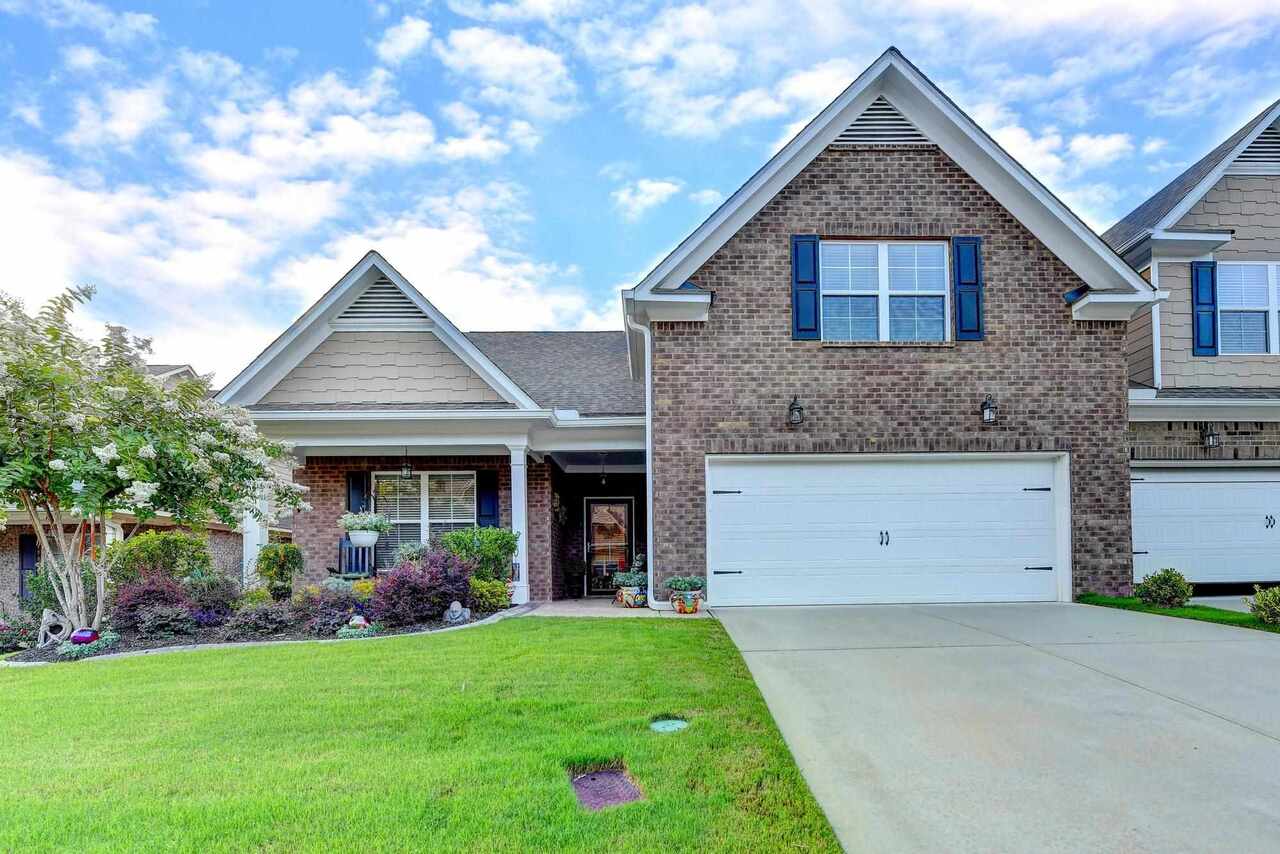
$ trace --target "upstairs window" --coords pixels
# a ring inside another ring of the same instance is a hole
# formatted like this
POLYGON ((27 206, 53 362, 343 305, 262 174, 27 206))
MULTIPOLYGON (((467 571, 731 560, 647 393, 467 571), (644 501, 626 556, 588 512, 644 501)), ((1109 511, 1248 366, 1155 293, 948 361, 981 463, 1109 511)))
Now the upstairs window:
POLYGON ((1275 354, 1280 351, 1280 264, 1266 263, 1220 263, 1217 270, 1219 341, 1219 353, 1225 355, 1275 354))
POLYGON ((820 276, 823 340, 838 342, 940 342, 949 339, 949 294, 946 244, 941 242, 900 242, 824 241, 820 245, 820 276))

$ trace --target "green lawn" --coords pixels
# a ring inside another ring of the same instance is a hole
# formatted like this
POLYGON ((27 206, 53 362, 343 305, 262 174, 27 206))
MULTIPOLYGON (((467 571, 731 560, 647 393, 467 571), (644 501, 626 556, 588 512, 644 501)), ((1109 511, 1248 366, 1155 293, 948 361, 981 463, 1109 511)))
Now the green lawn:
POLYGON ((467 850, 839 850, 835 837, 798 771, 740 656, 717 621, 522 618, 462 632, 384 640, 204 651, 26 669, 0 668, 0 851, 467 850), (565 767, 624 762, 647 800, 593 814, 576 805, 565 767), (647 730, 652 716, 685 715, 692 723, 682 734, 656 735, 647 730))
POLYGON ((1216 623, 1271 632, 1280 632, 1280 626, 1266 624, 1250 613, 1192 604, 1179 608, 1164 608, 1146 605, 1135 597, 1116 597, 1085 593, 1078 597, 1078 601, 1084 604, 1095 605, 1216 623))

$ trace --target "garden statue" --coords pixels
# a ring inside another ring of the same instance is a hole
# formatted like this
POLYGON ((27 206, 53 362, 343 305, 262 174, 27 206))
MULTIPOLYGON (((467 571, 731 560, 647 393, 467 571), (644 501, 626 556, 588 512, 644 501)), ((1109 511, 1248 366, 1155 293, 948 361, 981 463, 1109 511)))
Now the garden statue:
POLYGON ((470 620, 470 609, 462 607, 460 602, 453 601, 444 615, 444 622, 448 625, 458 625, 466 623, 470 620))
POLYGON ((68 620, 51 610, 46 608, 42 614, 37 643, 37 648, 43 648, 66 641, 72 632, 72 628, 68 620))

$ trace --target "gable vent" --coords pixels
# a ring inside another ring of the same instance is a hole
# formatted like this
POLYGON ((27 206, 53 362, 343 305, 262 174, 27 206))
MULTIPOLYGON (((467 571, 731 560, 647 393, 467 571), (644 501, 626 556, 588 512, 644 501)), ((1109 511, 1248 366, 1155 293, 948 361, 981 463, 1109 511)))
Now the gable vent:
POLYGON ((1235 160, 1226 171, 1233 174, 1280 174, 1280 126, 1272 125, 1264 130, 1235 160))
POLYGON ((402 291, 385 277, 381 277, 366 288, 360 295, 339 317, 339 321, 373 322, 428 321, 427 315, 402 291))
POLYGON ((835 139, 834 144, 918 145, 931 144, 928 139, 884 97, 880 95, 835 139))

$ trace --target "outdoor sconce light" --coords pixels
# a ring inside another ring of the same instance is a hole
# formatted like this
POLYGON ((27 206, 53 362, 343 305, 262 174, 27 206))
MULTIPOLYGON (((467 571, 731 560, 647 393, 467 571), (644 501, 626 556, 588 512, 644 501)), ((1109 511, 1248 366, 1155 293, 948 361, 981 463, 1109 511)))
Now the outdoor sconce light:
POLYGON ((998 406, 991 395, 987 395, 980 406, 981 420, 984 425, 992 425, 996 423, 998 419, 998 406))
POLYGON ((1201 439, 1203 447, 1207 449, 1212 449, 1220 447, 1221 439, 1220 434, 1212 428, 1212 425, 1206 425, 1201 432, 1201 439))
POLYGON ((788 408, 787 423, 789 427, 798 427, 803 423, 804 417, 804 407, 798 401, 798 397, 794 397, 788 408))
POLYGON ((407 445, 404 449, 402 464, 400 470, 400 479, 405 481, 412 480, 414 475, 412 466, 407 455, 407 445))

